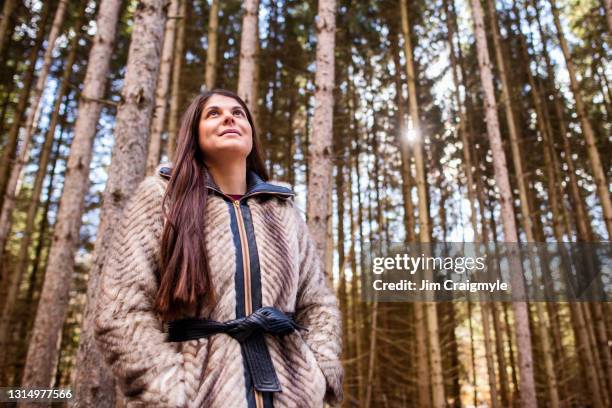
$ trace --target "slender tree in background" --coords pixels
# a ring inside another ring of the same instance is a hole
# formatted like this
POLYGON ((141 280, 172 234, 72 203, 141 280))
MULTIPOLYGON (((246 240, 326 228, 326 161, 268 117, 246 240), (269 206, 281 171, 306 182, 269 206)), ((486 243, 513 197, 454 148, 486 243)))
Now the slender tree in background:
POLYGON ((609 35, 612 35, 612 0, 604 0, 605 9, 606 17, 608 32, 609 35))
POLYGON ((112 241, 113 226, 120 224, 121 214, 126 203, 144 177, 146 168, 146 154, 149 134, 147 130, 154 107, 156 83, 158 77, 167 11, 166 0, 143 0, 141 8, 137 9, 122 93, 123 98, 117 114, 115 130, 115 143, 113 148, 111 164, 104 193, 99 225, 93 255, 93 264, 89 274, 87 293, 87 300, 77 356, 76 385, 75 393, 82 406, 112 407, 112 382, 108 381, 109 370, 98 351, 94 341, 94 315, 99 284, 99 277, 112 241), (101 391, 109 394, 102 402, 99 395, 101 391), (105 383, 100 383, 99 379, 104 379, 105 383))
POLYGON ((0 264, 2 261, 2 256, 7 239, 10 232, 11 222, 11 218, 15 204, 15 199, 19 192, 19 181, 23 168, 28 162, 30 151, 30 144, 35 131, 41 106, 41 102, 52 60, 52 56, 56 41, 59 35, 63 24, 68 2, 67 0, 60 0, 54 18, 51 30, 48 37, 47 46, 43 59, 43 64, 39 72, 37 81, 29 102, 29 109, 23 129, 20 146, 21 150, 11 170, 4 196, 2 210, 0 216, 0 264))
MULTIPOLYGON (((318 5, 318 14, 316 22, 317 38, 315 83, 316 88, 312 135, 308 151, 309 174, 308 181, 307 219, 309 230, 315 242, 321 260, 326 259, 327 238, 327 227, 331 211, 328 205, 331 192, 332 160, 333 110, 334 102, 333 95, 335 75, 335 23, 336 5, 335 0, 319 0, 318 5)), ((331 271, 325 270, 327 278, 331 280, 331 271)))
MULTIPOLYGON (((412 151, 415 159, 416 173, 416 182, 418 197, 419 234, 419 241, 427 245, 431 240, 431 232, 429 218, 427 183, 425 173, 425 165, 423 155, 423 144, 424 134, 419 115, 416 84, 416 76, 413 59, 413 48, 411 39, 407 0, 401 0, 400 5, 401 9, 402 29, 404 41, 404 50, 406 61, 406 69, 408 88, 409 116, 411 121, 407 130, 415 135, 411 137, 413 145, 412 151)), ((441 359, 441 352, 439 340, 439 331, 436 307, 435 303, 425 301, 424 305, 420 303, 415 304, 415 310, 423 308, 423 316, 426 326, 430 357, 430 372, 433 403, 433 408, 442 408, 446 405, 441 359)), ((424 395, 425 390, 421 388, 419 394, 420 402, 429 404, 429 391, 424 395)), ((426 360, 419 365, 426 365, 426 360)), ((423 328, 417 327, 417 331, 423 328)), ((425 351, 424 356, 428 355, 425 351)))
POLYGON ((174 159, 174 153, 176 145, 176 138, 178 134, 179 109, 181 92, 180 88, 181 80, 181 73, 184 56, 185 32, 185 23, 187 12, 187 0, 178 0, 180 13, 179 11, 176 39, 176 49, 174 53, 174 58, 172 72, 172 85, 168 126, 167 156, 170 161, 174 159))
POLYGON ((67 296, 74 267, 74 256, 78 242, 85 197, 88 187, 89 173, 92 151, 92 145, 101 108, 100 101, 103 97, 115 39, 116 29, 121 0, 102 0, 99 7, 96 32, 89 57, 86 75, 78 109, 79 114, 74 127, 75 136, 72 143, 68 160, 63 190, 53 234, 53 238, 45 275, 45 283, 39 305, 35 327, 30 346, 22 384, 34 387, 50 387, 52 382, 57 358, 58 335, 63 324, 68 300, 67 296))
POLYGON ((254 82, 256 67, 256 51, 258 38, 257 27, 259 4, 259 0, 246 0, 244 3, 244 15, 242 21, 242 28, 240 46, 239 74, 238 81, 237 93, 245 102, 252 112, 257 101, 253 98, 256 84, 254 82))
POLYGON ((597 143, 594 131, 586 109, 581 90, 581 86, 577 78, 576 70, 571 52, 563 31, 557 7, 556 0, 550 0, 551 7, 557 32, 558 37, 565 60, 570 82, 570 87, 574 98, 576 113, 580 121, 582 133, 586 144, 586 148, 591 168, 603 213, 604 222, 606 226, 608 234, 608 239, 612 241, 612 204, 609 187, 597 147, 597 143))
MULTIPOLYGON (((10 164, 12 164, 17 144, 17 138, 23 114, 27 104, 29 94, 34 76, 35 66, 38 52, 43 42, 45 31, 45 24, 50 10, 49 3, 44 3, 39 20, 39 25, 33 47, 30 51, 28 56, 27 67, 23 76, 23 82, 22 89, 19 93, 19 97, 13 113, 13 121, 7 134, 0 162, 0 207, 2 206, 7 179, 10 173, 10 164)), ((0 279, 4 283, 0 289, 0 307, 0 311, 4 307, 6 296, 7 285, 9 280, 9 273, 11 269, 0 261, 0 279)), ((0 356, 3 352, 4 348, 0 341, 0 356)), ((8 318, 4 314, 0 319, 8 318)), ((0 364, 2 360, 0 357, 0 364)))
POLYGON ((209 20, 207 42, 206 59, 205 82, 205 88, 208 90, 215 88, 216 77, 217 59, 218 37, 218 28, 219 0, 212 0, 209 12, 209 20))
POLYGON ((9 25, 11 17, 16 6, 16 0, 5 0, 2 11, 0 15, 0 55, 2 55, 4 48, 5 43, 7 42, 7 38, 10 36, 9 25))
POLYGON ((76 21, 74 29, 75 32, 70 42, 70 49, 59 88, 56 95, 56 100, 38 164, 38 168, 28 206, 27 212, 26 225, 21 238, 19 251, 15 267, 8 283, 8 292, 3 303, 0 318, 0 360, 0 367, 3 360, 2 355, 7 351, 6 340, 9 335, 9 323, 13 315, 13 310, 16 303, 16 299, 23 276, 29 267, 28 251, 35 226, 36 217, 44 180, 46 175, 55 136, 55 130, 58 125, 63 98, 69 87, 72 72, 78 49, 78 42, 81 37, 80 33, 85 9, 82 7, 76 21))
POLYGON ((161 63, 155 96, 155 103, 147 156, 147 174, 151 175, 159 163, 161 151, 162 133, 163 133, 168 103, 168 95, 170 80, 171 77, 176 28, 176 17, 178 10, 178 0, 170 0, 168 11, 169 18, 166 23, 161 59, 161 63))
POLYGON ((38 52, 42 45, 45 33, 45 26, 50 13, 50 6, 49 2, 44 2, 40 15, 36 37, 34 45, 30 51, 27 61, 27 68, 22 80, 22 86, 17 103, 14 109, 13 114, 12 122, 6 137, 5 145, 3 147, 2 156, 0 160, 0 208, 3 208, 4 197, 10 173, 14 160, 16 151, 19 132, 22 123, 21 120, 27 106, 31 88, 34 77, 38 52))
MULTIPOLYGON (((501 81, 502 90, 501 95, 509 134, 513 165, 516 176, 516 182, 519 188, 519 197, 521 218, 527 242, 536 242, 527 191, 527 181, 523 170, 524 166, 522 154, 520 147, 520 132, 516 126, 517 122, 513 110, 510 86, 506 71, 497 19, 497 12, 492 0, 486 0, 489 22, 489 26, 492 33, 494 49, 497 63, 497 68, 501 81)), ((549 321, 542 302, 534 302, 539 322, 537 328, 542 346, 542 354, 544 358, 548 394, 550 406, 554 408, 559 407, 558 387, 549 335, 549 321)), ((530 257, 531 270, 536 270, 534 259, 530 257)))
MULTIPOLYGON (((502 144, 497 113, 497 106, 484 26, 483 12, 479 0, 471 0, 471 4, 481 81, 485 99, 485 112, 487 132, 493 160, 495 179, 500 198, 502 224, 504 232, 504 241, 511 244, 518 242, 518 237, 511 190, 505 156, 502 144)), ((535 408, 537 404, 533 368, 533 357, 527 304, 522 301, 514 301, 513 306, 515 317, 516 335, 519 357, 521 406, 528 408, 535 408)), ((522 268, 515 248, 510 247, 509 256, 510 263, 509 270, 513 271, 510 283, 517 298, 524 298, 525 290, 522 274, 522 268)))

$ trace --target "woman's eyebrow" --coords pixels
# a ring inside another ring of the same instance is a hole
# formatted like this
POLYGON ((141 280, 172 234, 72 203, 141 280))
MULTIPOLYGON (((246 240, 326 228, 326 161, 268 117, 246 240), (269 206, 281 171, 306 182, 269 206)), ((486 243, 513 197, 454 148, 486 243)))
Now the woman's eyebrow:
MULTIPOLYGON (((205 110, 209 110, 214 109, 220 110, 221 108, 218 106, 210 106, 205 109, 205 110)), ((245 110, 239 105, 235 105, 228 109, 232 109, 232 110, 236 109, 245 110)))

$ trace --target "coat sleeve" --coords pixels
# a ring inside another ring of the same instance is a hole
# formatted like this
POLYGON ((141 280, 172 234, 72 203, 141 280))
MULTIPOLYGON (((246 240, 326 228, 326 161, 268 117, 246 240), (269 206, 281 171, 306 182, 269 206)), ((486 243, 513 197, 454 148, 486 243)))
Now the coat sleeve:
POLYGON ((161 202, 164 188, 161 179, 148 177, 140 186, 126 207, 114 236, 102 273, 95 317, 95 336, 98 347, 125 395, 131 401, 148 405, 177 407, 186 405, 182 356, 173 343, 167 343, 162 324, 154 311, 154 301, 157 288, 156 270, 159 258, 159 239, 163 225, 161 202))
POLYGON ((342 323, 336 297, 328 285, 315 244, 301 215, 295 211, 300 246, 300 274, 297 297, 296 312, 296 321, 309 330, 302 332, 302 337, 313 352, 326 380, 327 387, 324 400, 331 405, 339 405, 343 398, 343 370, 340 358, 342 347, 342 323))

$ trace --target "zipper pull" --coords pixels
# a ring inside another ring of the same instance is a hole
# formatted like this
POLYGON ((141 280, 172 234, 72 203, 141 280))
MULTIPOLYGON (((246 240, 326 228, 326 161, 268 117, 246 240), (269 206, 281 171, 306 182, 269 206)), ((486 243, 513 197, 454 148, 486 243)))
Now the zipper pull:
POLYGON ((239 208, 240 204, 239 200, 234 200, 233 203, 236 208, 239 208))

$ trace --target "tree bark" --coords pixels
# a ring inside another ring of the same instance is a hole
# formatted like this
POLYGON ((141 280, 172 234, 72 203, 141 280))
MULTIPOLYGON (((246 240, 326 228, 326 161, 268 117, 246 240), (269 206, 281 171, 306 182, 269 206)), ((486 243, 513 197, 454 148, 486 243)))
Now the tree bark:
MULTIPOLYGON (((307 215, 308 225, 321 259, 326 259, 326 228, 331 212, 328 206, 328 197, 330 193, 332 166, 333 104, 334 77, 335 26, 336 0, 320 0, 318 6, 318 18, 316 22, 317 36, 315 84, 316 88, 312 136, 308 151, 309 172, 308 187, 307 215)), ((331 280, 331 271, 325 270, 327 280, 331 280)))
MULTIPOLYGON (((352 182, 352 176, 350 186, 356 186, 355 194, 357 197, 357 227, 355 227, 355 221, 352 220, 351 229, 351 235, 357 236, 359 240, 360 252, 359 261, 355 255, 353 261, 353 275, 351 279, 351 295, 354 300, 358 297, 358 288, 359 284, 358 269, 363 273, 365 263, 363 223, 363 210, 361 194, 361 182, 360 161, 361 147, 359 137, 360 133, 359 124, 355 114, 357 109, 358 101, 354 85, 351 78, 348 89, 350 98, 351 117, 353 138, 353 160, 351 161, 356 177, 355 183, 352 182)), ((363 353, 362 330, 364 326, 363 321, 365 314, 365 307, 363 302, 351 302, 354 325, 355 337, 356 372, 357 394, 357 399, 360 404, 365 400, 365 391, 363 371, 363 362, 361 357, 363 353)), ((355 254, 355 247, 353 246, 351 254, 355 254)))
MULTIPOLYGON (((513 163, 519 192, 521 216, 527 242, 536 242, 529 204, 525 174, 523 167, 523 159, 520 144, 521 135, 516 126, 516 121, 511 101, 511 89, 506 73, 505 61, 503 55, 496 12, 492 0, 486 0, 492 34, 498 70, 502 86, 502 97, 509 132, 513 163)), ((559 408, 558 383, 554 366, 548 327, 549 322, 542 302, 534 302, 535 307, 539 322, 537 329, 542 345, 542 352, 545 364, 547 388, 551 408, 559 408)), ((532 83, 532 96, 537 99, 537 87, 532 83)), ((536 267, 533 257, 530 256, 531 271, 535 271, 536 267)), ((538 117, 538 123, 543 123, 543 118, 541 113, 538 117)), ((519 17, 517 13, 517 25, 520 29, 519 17)), ((522 39, 522 33, 518 32, 518 36, 522 39)), ((545 128, 542 137, 546 138, 545 128)))
MULTIPOLYGON (((460 89, 459 66, 462 62, 460 47, 459 47, 459 62, 456 54, 454 40, 455 33, 450 20, 453 16, 449 7, 449 0, 444 0, 444 8, 446 17, 447 35, 447 40, 450 50, 451 70, 453 79, 454 89, 453 95, 455 99, 456 107, 459 113, 458 126, 458 131, 462 145, 464 170, 467 182, 468 192, 468 197, 471 212, 470 217, 474 235, 473 241, 478 242, 477 210, 476 205, 476 192, 473 179, 473 161, 471 155, 471 151, 468 130, 466 126, 467 117, 465 107, 461 100, 460 89)), ((462 74, 461 81, 466 81, 462 74)))
POLYGON ((405 116, 405 104, 402 94, 402 88, 401 67, 398 43, 398 33, 393 30, 391 43, 393 59, 396 72, 395 77, 396 98, 395 99, 397 107, 397 122, 398 126, 397 133, 397 141, 400 148, 403 208, 404 212, 403 216, 405 235, 405 243, 415 242, 415 231, 414 208, 411 195, 412 189, 411 161, 408 143, 406 135, 405 116))
POLYGON ((2 261, 2 256, 7 239, 10 232, 12 214, 15 204, 16 197, 19 193, 19 181, 21 173, 29 158, 31 140, 34 133, 41 107, 40 103, 44 90, 52 60, 52 56, 56 41, 60 33, 63 23, 67 6, 67 0, 61 0, 56 11, 47 43, 47 48, 43 57, 43 64, 39 71, 39 75, 29 103, 29 109, 23 129, 23 135, 21 138, 21 150, 11 170, 10 174, 4 195, 2 210, 0 216, 0 265, 2 261))
MULTIPOLYGON (((28 59, 28 66, 23 78, 23 86, 19 94, 19 99, 13 113, 13 121, 7 135, 7 139, 2 152, 2 157, 0 160, 0 208, 3 206, 4 194, 15 154, 17 143, 17 139, 22 117, 27 104, 32 84, 38 52, 43 42, 45 31, 45 25, 49 12, 49 6, 48 2, 44 2, 40 20, 40 26, 35 40, 35 44, 30 52, 28 59)), ((0 296, 4 299, 6 295, 4 291, 7 287, 5 283, 8 281, 9 269, 1 260, 3 255, 0 253, 0 280, 3 284, 0 288, 0 296)))
POLYGON ((176 26, 176 18, 178 10, 178 0, 170 0, 168 11, 168 18, 165 29, 159 74, 155 95, 155 103, 147 156, 147 167, 146 171, 147 175, 152 175, 159 163, 161 152, 162 133, 163 133, 168 103, 168 94, 171 75, 172 71, 173 53, 175 40, 176 26))
POLYGON ((488 376, 490 391, 491 406, 494 408, 500 407, 499 402, 497 388, 497 383, 495 369, 495 364, 493 354, 493 341, 491 337, 490 310, 492 305, 485 301, 481 303, 481 313, 482 317, 485 348, 485 354, 487 362, 488 376))
MULTIPOLYGON (((486 127, 493 159, 495 179, 500 195, 501 215, 504 232, 504 241, 510 243, 517 243, 518 239, 512 195, 504 151, 501 139, 493 81, 484 27, 483 12, 479 0, 470 0, 473 18, 481 80, 485 98, 486 127)), ((526 302, 514 301, 513 306, 515 317, 517 343, 519 352, 520 388, 521 406, 529 408, 535 408, 537 404, 533 368, 533 358, 527 306, 526 302)), ((516 249, 510 248, 510 271, 517 271, 511 275, 511 286, 517 299, 524 299, 525 289, 522 274, 522 270, 516 249)))
MULTIPOLYGON (((423 134, 420 121, 416 87, 416 76, 414 67, 408 11, 407 0, 401 0, 400 4, 402 24, 402 32, 404 40, 404 51, 406 62, 406 68, 408 88, 409 114, 412 124, 412 130, 415 134, 412 151, 415 159, 416 171, 416 183, 418 196, 419 238, 420 242, 426 244, 430 242, 431 232, 428 207, 427 186, 425 171, 425 165, 423 157, 423 134)), ((427 335, 429 344, 431 372, 432 399, 434 408, 444 407, 446 403, 441 360, 441 350, 439 340, 439 331, 436 304, 432 302, 424 302, 423 309, 427 327, 427 335)))
MULTIPOLYGON (((121 0, 103 0, 99 7, 97 22, 97 32, 94 38, 90 54, 74 132, 75 136, 70 150, 62 195, 53 234, 53 238, 45 275, 45 283, 41 297, 30 349, 23 384, 35 387, 49 387, 54 371, 57 352, 58 337, 63 323, 68 300, 67 296, 74 267, 74 254, 78 241, 85 196, 89 183, 89 166, 91 161, 92 147, 101 106, 98 101, 103 97, 111 58, 121 0)), ((98 381, 91 376, 89 381, 98 381)), ((106 394, 102 391, 101 398, 106 394)))
POLYGON ((585 104, 582 98, 581 87, 576 77, 576 71, 568 44, 565 38, 557 9, 556 0, 550 0, 553 15, 558 37, 565 60, 569 76, 571 88, 575 103, 575 107, 581 126, 591 168, 603 213, 604 222, 606 226, 608 234, 608 239, 612 240, 612 203, 610 197, 609 187, 596 144, 596 138, 586 110, 585 104))
POLYGON ((219 4, 219 0, 212 0, 211 7, 209 11, 209 16, 206 59, 205 82, 205 86, 206 90, 210 90, 215 87, 216 79, 217 54, 218 42, 218 24, 219 4))
MULTIPOLYGON (((115 130, 115 142, 108 179, 104 193, 99 226, 92 258, 93 264, 89 275, 86 304, 77 358, 76 383, 75 393, 84 406, 102 406, 96 399, 96 393, 100 392, 97 383, 91 379, 108 375, 107 369, 96 347, 94 339, 94 315, 97 304, 97 296, 101 271, 110 248, 114 226, 119 224, 122 211, 126 203, 144 177, 146 168, 146 153, 149 135, 147 130, 154 107, 154 96, 159 67, 167 13, 166 0, 143 0, 140 7, 137 11, 127 64, 121 104, 117 114, 115 130)), ((111 385, 108 381, 106 392, 112 393, 111 385)))
POLYGON ((9 29, 8 29, 10 21, 12 14, 15 9, 16 5, 16 0, 5 0, 0 18, 0 54, 1 56, 4 49, 4 45, 10 35, 9 29))
POLYGON ((6 297, 3 301, 0 325, 0 362, 4 360, 2 355, 6 350, 5 346, 9 329, 9 325, 23 276, 29 265, 28 253, 31 237, 34 231, 37 211, 40 203, 40 197, 50 158, 55 135, 55 130, 59 120, 63 98, 68 89, 78 48, 82 21, 85 9, 83 6, 75 24, 75 33, 70 44, 71 49, 66 61, 60 86, 58 90, 50 122, 41 152, 35 179, 27 210, 26 225, 21 238, 19 251, 15 269, 8 283, 8 291, 6 297))
POLYGON ((179 126, 179 110, 181 91, 180 86, 182 66, 184 55, 185 29, 185 23, 187 11, 187 0, 178 0, 180 13, 177 17, 180 21, 178 23, 176 37, 176 49, 174 54, 174 58, 172 72, 172 86, 168 127, 167 156, 169 161, 174 160, 174 155, 177 141, 179 126))
POLYGON ((250 111, 253 111, 256 102, 253 97, 254 95, 254 75, 257 68, 256 59, 256 43, 258 40, 257 25, 259 5, 259 0, 245 0, 244 5, 245 11, 242 22, 242 27, 240 51, 239 73, 238 84, 238 94, 244 101, 247 105, 250 111))

